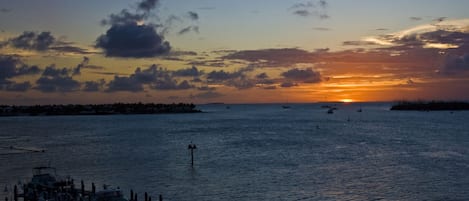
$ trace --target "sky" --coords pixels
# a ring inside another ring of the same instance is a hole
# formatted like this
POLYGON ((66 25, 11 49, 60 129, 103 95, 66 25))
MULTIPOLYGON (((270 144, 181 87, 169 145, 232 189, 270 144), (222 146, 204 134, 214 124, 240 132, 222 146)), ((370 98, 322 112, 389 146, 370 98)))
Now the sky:
POLYGON ((469 17, 467 0, 393 0, 251 0, 247 1, 205 0, 77 0, 0 0, 0 104, 28 105, 41 104, 91 104, 125 102, 260 103, 352 101, 356 102, 410 100, 469 100, 469 17))

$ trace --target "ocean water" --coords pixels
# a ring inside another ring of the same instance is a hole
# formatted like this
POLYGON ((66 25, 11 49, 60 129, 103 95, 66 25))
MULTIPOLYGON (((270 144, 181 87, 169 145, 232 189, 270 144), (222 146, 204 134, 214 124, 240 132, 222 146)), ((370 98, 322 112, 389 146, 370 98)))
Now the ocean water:
POLYGON ((143 192, 148 192, 155 200, 161 193, 165 200, 417 200, 469 200, 469 112, 435 112, 389 111, 390 104, 339 104, 334 114, 327 114, 320 104, 291 104, 291 108, 285 110, 279 105, 230 105, 229 109, 224 105, 198 105, 205 113, 189 114, 92 116, 8 117, 0 117, 0 187, 2 198, 9 195, 14 184, 27 181, 32 175, 32 167, 49 165, 57 168, 57 174, 64 176, 71 176, 75 181, 84 180, 88 189, 93 181, 100 188, 104 183, 122 189, 128 197, 131 188, 142 197, 143 192), (191 141, 197 145, 194 169, 190 165, 190 153, 186 147, 191 141), (34 153, 9 149, 10 146, 45 149, 45 153, 34 153), (356 110, 360 108, 364 110, 360 113, 356 110))

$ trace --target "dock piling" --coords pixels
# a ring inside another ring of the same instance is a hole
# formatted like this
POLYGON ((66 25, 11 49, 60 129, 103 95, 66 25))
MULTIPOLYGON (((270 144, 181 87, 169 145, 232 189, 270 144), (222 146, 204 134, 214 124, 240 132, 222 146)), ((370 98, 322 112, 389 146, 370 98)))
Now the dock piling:
POLYGON ((95 194, 96 190, 95 184, 93 182, 92 184, 92 194, 95 194))
POLYGON ((81 193, 83 197, 85 194, 85 189, 84 182, 85 181, 81 180, 81 193))
POLYGON ((191 152, 191 167, 195 166, 194 165, 194 157, 193 152, 194 154, 194 149, 197 149, 196 145, 192 143, 192 140, 191 142, 188 146, 188 150, 189 148, 191 152))
POLYGON ((159 201, 163 201, 163 197, 161 193, 159 196, 159 201))
POLYGON ((18 192, 17 185, 15 185, 14 188, 14 201, 18 201, 18 192))
POLYGON ((130 201, 133 201, 134 195, 134 193, 132 189, 130 191, 130 201))
POLYGON ((148 201, 148 196, 147 192, 145 192, 144 197, 144 201, 148 201))

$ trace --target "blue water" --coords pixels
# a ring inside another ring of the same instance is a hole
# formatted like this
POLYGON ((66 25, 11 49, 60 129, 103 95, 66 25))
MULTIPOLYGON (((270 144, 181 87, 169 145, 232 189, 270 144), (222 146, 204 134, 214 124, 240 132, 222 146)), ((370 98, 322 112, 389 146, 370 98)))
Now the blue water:
POLYGON ((318 104, 293 105, 288 109, 284 109, 279 105, 231 105, 229 110, 225 105, 198 105, 205 113, 189 114, 38 117, 0 117, 0 195, 6 196, 5 187, 11 192, 11 186, 32 176, 31 167, 49 165, 56 167, 60 176, 71 175, 76 181, 84 180, 88 188, 93 181, 99 186, 106 184, 122 188, 127 196, 132 188, 141 195, 146 191, 155 198, 161 193, 165 200, 469 200, 469 112, 429 112, 389 111, 390 104, 362 104, 340 105, 334 114, 329 114, 318 104), (186 147, 192 140, 197 146, 194 169, 190 168, 190 153, 186 147), (46 149, 46 153, 31 153, 7 149, 11 146, 46 149), (362 107, 363 113, 355 112, 362 107))

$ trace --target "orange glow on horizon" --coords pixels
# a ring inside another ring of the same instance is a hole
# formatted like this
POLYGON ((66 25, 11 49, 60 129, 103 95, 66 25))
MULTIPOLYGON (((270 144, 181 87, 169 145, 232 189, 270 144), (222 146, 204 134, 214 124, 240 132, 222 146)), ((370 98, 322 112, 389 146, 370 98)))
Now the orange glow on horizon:
POLYGON ((351 99, 341 99, 340 101, 344 103, 348 103, 355 102, 351 99))

